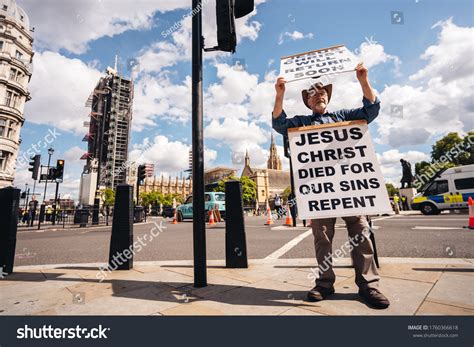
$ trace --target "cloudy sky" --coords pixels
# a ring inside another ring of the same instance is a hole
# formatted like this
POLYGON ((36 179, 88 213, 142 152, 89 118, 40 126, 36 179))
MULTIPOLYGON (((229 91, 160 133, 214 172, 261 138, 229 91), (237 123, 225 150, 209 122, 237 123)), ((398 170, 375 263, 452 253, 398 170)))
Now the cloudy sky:
MULTIPOLYGON (((369 77, 382 103, 381 113, 370 128, 386 181, 398 184, 401 172, 399 160, 402 156, 413 163, 428 158, 432 143, 450 131, 464 133, 474 128, 474 54, 473 3, 469 1, 410 0, 404 1, 371 1, 256 0, 256 12, 237 21, 238 45, 236 54, 206 53, 204 70, 205 166, 243 167, 232 163, 233 154, 249 150, 252 166, 265 167, 272 132, 271 119, 274 97, 274 83, 279 73, 280 57, 344 43, 352 53, 369 68, 369 77)), ((58 134, 52 144, 55 151, 53 159, 66 159, 65 182, 62 186, 62 194, 77 197, 83 163, 79 159, 86 150, 84 121, 89 113, 84 103, 107 66, 113 66, 115 56, 119 55, 119 72, 135 80, 135 93, 130 156, 155 164, 157 175, 179 175, 188 165, 188 151, 191 145, 191 19, 181 19, 190 12, 191 0, 16 0, 29 15, 35 38, 34 72, 29 88, 33 98, 26 106, 20 157, 33 146, 40 147, 43 161, 47 159, 45 136, 52 131, 58 134)), ((354 74, 347 74, 333 79, 334 90, 329 109, 361 107, 362 94, 354 74)), ((300 97, 300 91, 309 81, 288 84, 284 110, 290 115, 307 113, 300 97)), ((205 44, 209 47, 216 45, 214 0, 206 0, 203 13, 205 44)), ((15 185, 23 189, 25 182, 32 183, 25 165, 18 164, 15 185)), ((280 154, 282 150, 281 136, 274 132, 280 154)), ((289 163, 281 156, 287 168, 289 163)))

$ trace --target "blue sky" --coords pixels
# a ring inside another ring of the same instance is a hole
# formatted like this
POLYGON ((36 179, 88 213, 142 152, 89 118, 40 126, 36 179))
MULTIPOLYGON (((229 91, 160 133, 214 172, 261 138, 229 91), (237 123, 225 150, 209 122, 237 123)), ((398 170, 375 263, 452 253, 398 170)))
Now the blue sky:
MULTIPOLYGON (((204 79, 206 167, 227 166, 241 169, 242 165, 231 163, 232 153, 249 150, 254 166, 265 167, 271 132, 271 113, 274 95, 273 83, 278 74, 280 57, 343 43, 369 67, 369 77, 382 102, 382 111, 371 130, 386 181, 398 183, 400 177, 399 158, 404 157, 413 163, 426 158, 434 141, 450 131, 464 132, 473 129, 472 93, 473 89, 473 3, 469 1, 354 1, 271 0, 257 2, 257 12, 238 21, 239 43, 236 54, 206 54, 204 79), (403 119, 392 119, 389 105, 403 105, 403 119), (402 11, 404 24, 392 24, 391 11, 402 11), (233 66, 233 59, 245 60, 245 71, 233 66)), ((30 88, 33 99, 26 106, 21 148, 24 153, 35 143, 42 142, 49 129, 54 128, 61 134, 52 144, 56 151, 53 159, 66 158, 66 179, 63 192, 76 198, 82 164, 77 158, 86 150, 86 143, 81 141, 86 129, 81 129, 81 122, 87 120, 87 110, 83 104, 105 68, 113 65, 115 54, 120 55, 119 68, 126 75, 133 74, 136 86, 131 155, 155 164, 157 175, 178 175, 187 167, 187 152, 191 143, 190 100, 189 77, 191 73, 190 50, 190 21, 185 21, 179 30, 165 38, 161 33, 188 13, 190 1, 148 0, 131 1, 81 0, 65 4, 57 0, 16 0, 30 16, 31 25, 35 27, 35 47, 34 70, 30 88), (127 66, 131 58, 139 64, 131 71, 127 66), (140 148, 148 141, 154 145, 143 153, 140 148)), ((362 94, 354 75, 334 80, 335 93, 329 108, 360 107, 362 94)), ((287 85, 285 108, 288 114, 301 114, 305 110, 298 95, 308 82, 287 85)), ((211 47, 215 41, 214 1, 210 0, 204 11, 206 44, 211 47)), ((19 167, 15 183, 21 187, 29 178, 25 167, 19 167)), ((281 153, 281 137, 274 132, 281 153)), ((43 149, 43 161, 48 156, 43 149)))

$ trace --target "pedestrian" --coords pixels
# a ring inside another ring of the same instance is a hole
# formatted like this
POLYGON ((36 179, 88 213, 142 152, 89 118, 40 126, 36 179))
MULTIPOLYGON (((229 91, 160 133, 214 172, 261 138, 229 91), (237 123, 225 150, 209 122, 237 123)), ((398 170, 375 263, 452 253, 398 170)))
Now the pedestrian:
POLYGON ((397 194, 395 193, 393 197, 393 199, 395 210, 394 208, 395 214, 399 214, 400 213, 400 209, 399 200, 400 200, 397 194))
MULTIPOLYGON (((356 66, 356 76, 361 86, 363 93, 363 107, 354 109, 347 109, 331 112, 327 112, 327 105, 330 101, 332 92, 332 84, 324 85, 319 82, 312 85, 306 90, 302 91, 303 102, 312 111, 311 115, 295 116, 289 119, 283 109, 283 103, 286 81, 280 76, 275 84, 276 96, 272 117, 272 127, 286 138, 288 128, 298 127, 362 119, 370 123, 377 117, 380 109, 380 102, 370 84, 368 78, 368 69, 361 63, 356 66)), ((387 308, 390 304, 388 299, 378 290, 380 278, 374 259, 374 247, 369 237, 370 233, 369 226, 366 216, 343 217, 346 224, 350 238, 360 240, 353 248, 351 252, 355 270, 355 280, 359 290, 359 294, 370 306, 378 308, 387 308)), ((336 218, 312 219, 312 225, 319 276, 315 281, 315 287, 308 292, 308 301, 321 301, 334 293, 335 274, 332 268, 332 242, 335 230, 336 218)))
POLYGON ((274 203, 276 214, 277 212, 277 219, 281 219, 282 217, 282 204, 280 196, 277 194, 276 193, 274 203))

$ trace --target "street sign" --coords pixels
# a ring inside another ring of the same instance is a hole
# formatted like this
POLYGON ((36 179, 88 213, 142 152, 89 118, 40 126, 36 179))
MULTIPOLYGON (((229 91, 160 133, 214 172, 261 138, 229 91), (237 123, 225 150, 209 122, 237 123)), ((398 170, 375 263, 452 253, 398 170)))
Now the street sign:
POLYGON ((280 69, 280 76, 284 77, 287 82, 295 81, 310 78, 315 78, 327 75, 351 71, 354 71, 357 64, 352 58, 350 53, 344 45, 330 47, 298 54, 281 58, 280 69))
POLYGON ((313 219, 376 214, 392 212, 382 173, 379 166, 366 121, 361 120, 346 122, 341 122, 288 129, 289 139, 298 213, 300 219, 313 219))

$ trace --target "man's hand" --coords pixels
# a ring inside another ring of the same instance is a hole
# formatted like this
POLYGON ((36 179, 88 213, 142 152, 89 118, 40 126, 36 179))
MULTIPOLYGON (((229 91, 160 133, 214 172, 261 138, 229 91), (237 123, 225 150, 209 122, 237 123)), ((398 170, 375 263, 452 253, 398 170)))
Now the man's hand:
POLYGON ((280 77, 277 80, 276 84, 275 82, 275 88, 277 96, 278 97, 283 97, 285 93, 286 88, 285 86, 286 82, 284 78, 285 77, 280 77))
POLYGON ((283 110, 283 102, 285 91, 285 86, 286 82, 284 78, 280 76, 275 84, 276 95, 274 109, 272 113, 273 117, 275 118, 279 117, 283 110))
POLYGON ((375 93, 370 84, 368 78, 368 70, 364 65, 363 63, 359 63, 356 68, 356 75, 359 82, 362 88, 364 97, 370 101, 371 103, 375 102, 376 98, 376 97, 375 93))
POLYGON ((363 63, 359 63, 356 68, 356 75, 358 80, 361 84, 364 83, 368 83, 368 70, 364 65, 363 63))

